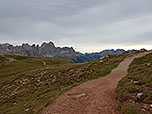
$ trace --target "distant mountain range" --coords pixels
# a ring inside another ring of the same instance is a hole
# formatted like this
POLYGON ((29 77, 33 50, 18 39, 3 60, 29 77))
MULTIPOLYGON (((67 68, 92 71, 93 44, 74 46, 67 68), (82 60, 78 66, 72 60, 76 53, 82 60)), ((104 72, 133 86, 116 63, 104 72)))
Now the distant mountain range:
MULTIPOLYGON (((52 42, 46 43, 44 42, 41 46, 33 44, 34 45, 30 45, 26 43, 27 44, 23 44, 20 46, 14 46, 8 43, 2 44, 0 44, 0 51, 1 53, 12 52, 19 52, 26 56, 31 56, 46 57, 55 58, 70 59, 74 61, 75 62, 85 62, 98 59, 102 57, 107 55, 108 54, 118 54, 126 52, 125 50, 121 49, 114 50, 114 49, 109 50, 105 50, 98 53, 86 53, 84 54, 79 52, 75 52, 75 50, 71 47, 65 47, 61 48, 59 47, 55 47, 54 43, 52 42)), ((134 50, 129 50, 132 51, 134 50)))
POLYGON ((104 50, 100 52, 92 53, 85 53, 85 54, 77 52, 77 54, 78 54, 86 58, 90 61, 92 60, 96 60, 102 57, 107 55, 108 54, 113 54, 113 55, 122 53, 127 52, 123 49, 118 49, 116 50, 112 49, 110 50, 104 50))

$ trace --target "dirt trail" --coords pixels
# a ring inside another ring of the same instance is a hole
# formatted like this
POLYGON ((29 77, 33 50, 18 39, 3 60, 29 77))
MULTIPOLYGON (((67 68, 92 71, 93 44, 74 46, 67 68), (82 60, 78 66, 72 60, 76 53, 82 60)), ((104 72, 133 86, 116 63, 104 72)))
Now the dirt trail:
POLYGON ((127 74, 127 70, 129 65, 134 59, 135 58, 141 57, 151 52, 146 52, 136 56, 127 58, 122 62, 121 62, 117 68, 113 70, 110 74, 104 77, 94 80, 88 81, 76 87, 60 96, 51 104, 43 110, 41 114, 119 114, 118 110, 117 109, 117 102, 115 98, 115 89, 117 86, 119 80, 127 74))

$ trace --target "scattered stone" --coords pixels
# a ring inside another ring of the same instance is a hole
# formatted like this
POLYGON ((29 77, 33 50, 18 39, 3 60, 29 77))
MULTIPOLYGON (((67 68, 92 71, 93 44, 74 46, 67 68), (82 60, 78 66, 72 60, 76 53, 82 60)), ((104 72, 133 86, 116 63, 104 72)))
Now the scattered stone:
POLYGON ((142 108, 144 109, 141 109, 142 112, 146 112, 146 109, 142 108))
POLYGON ((29 111, 29 108, 28 108, 26 109, 25 110, 25 111, 29 111))
POLYGON ((136 98, 136 101, 141 102, 147 97, 147 95, 143 93, 138 93, 136 96, 137 100, 136 98))
POLYGON ((137 84, 138 84, 138 81, 135 81, 132 83, 137 84))
POLYGON ((136 101, 132 101, 133 105, 135 102, 136 101))
POLYGON ((40 76, 37 81, 40 82, 40 76))
POLYGON ((78 98, 87 96, 87 94, 85 93, 83 93, 75 96, 78 98))
POLYGON ((148 63, 147 66, 150 66, 152 64, 148 63))
POLYGON ((142 97, 143 93, 138 93, 136 97, 139 99, 142 97))
POLYGON ((145 110, 149 109, 149 105, 148 104, 144 104, 143 107, 145 110))
POLYGON ((52 76, 54 75, 50 75, 50 78, 54 77, 52 76))
POLYGON ((101 60, 100 63, 103 63, 103 60, 101 60))
POLYGON ((104 57, 107 58, 108 58, 112 55, 108 54, 104 57))

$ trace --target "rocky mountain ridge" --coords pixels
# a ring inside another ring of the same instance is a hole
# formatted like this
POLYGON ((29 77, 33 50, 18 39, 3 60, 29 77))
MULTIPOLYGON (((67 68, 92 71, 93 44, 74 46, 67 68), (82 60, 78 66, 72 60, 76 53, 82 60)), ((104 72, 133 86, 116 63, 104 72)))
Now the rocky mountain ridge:
POLYGON ((41 46, 33 44, 34 45, 30 45, 26 43, 27 44, 23 44, 20 46, 14 46, 8 43, 4 44, 0 44, 0 52, 9 52, 13 51, 16 52, 20 52, 24 55, 29 56, 47 57, 56 58, 71 59, 76 62, 77 61, 78 61, 77 59, 81 58, 80 55, 76 54, 75 50, 71 47, 65 47, 61 48, 59 47, 55 47, 54 43, 52 42, 46 43, 44 42, 41 46))
POLYGON ((67 47, 59 48, 61 47, 56 47, 53 42, 45 43, 45 42, 41 44, 43 45, 34 45, 36 44, 30 45, 27 42, 26 44, 24 43, 20 46, 14 46, 8 43, 2 44, 0 44, 0 51, 1 53, 6 52, 19 52, 26 56, 33 56, 42 57, 55 58, 70 59, 74 61, 75 62, 85 62, 98 59, 102 57, 107 55, 108 54, 118 54, 126 52, 125 50, 121 49, 113 50, 115 49, 108 50, 104 50, 100 52, 94 53, 88 53, 82 54, 84 53, 77 52, 72 48, 74 47, 67 47))

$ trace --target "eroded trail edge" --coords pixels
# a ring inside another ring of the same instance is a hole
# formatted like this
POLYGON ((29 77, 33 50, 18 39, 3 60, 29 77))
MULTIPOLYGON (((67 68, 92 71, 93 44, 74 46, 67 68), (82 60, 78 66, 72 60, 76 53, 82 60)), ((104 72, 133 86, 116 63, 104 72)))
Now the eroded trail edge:
POLYGON ((104 77, 94 80, 88 81, 74 88, 58 97, 56 100, 43 110, 41 114, 119 114, 119 112, 117 109, 117 102, 115 98, 115 90, 120 79, 126 75, 128 67, 132 61, 136 58, 144 56, 147 54, 151 53, 150 52, 146 52, 132 57, 127 58, 122 62, 120 63, 118 67, 113 70, 112 71, 110 74, 104 77))

